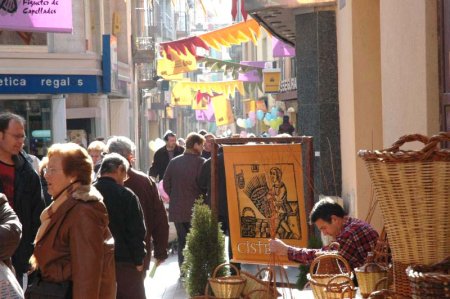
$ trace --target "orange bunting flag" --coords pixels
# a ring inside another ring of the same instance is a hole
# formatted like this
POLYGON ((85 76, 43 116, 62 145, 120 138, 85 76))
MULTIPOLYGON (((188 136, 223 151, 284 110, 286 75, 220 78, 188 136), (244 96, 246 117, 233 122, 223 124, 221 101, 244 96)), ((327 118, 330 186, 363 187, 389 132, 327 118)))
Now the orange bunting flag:
POLYGON ((218 126, 227 125, 227 124, 234 123, 234 116, 232 110, 230 101, 223 95, 219 95, 219 96, 212 97, 211 100, 213 105, 216 122, 217 127, 218 126))
POLYGON ((238 45, 244 42, 252 41, 255 45, 260 35, 260 29, 261 27, 256 20, 252 19, 247 20, 247 21, 239 23, 220 29, 197 36, 201 39, 211 47, 219 51, 221 50, 221 46, 229 47, 233 45, 238 45))

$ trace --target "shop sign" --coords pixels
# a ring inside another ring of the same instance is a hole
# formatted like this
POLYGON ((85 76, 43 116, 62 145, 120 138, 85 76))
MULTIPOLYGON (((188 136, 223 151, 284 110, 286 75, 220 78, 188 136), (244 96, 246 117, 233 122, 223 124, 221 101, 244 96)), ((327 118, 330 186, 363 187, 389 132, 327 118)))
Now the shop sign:
POLYGON ((276 93, 280 92, 281 71, 280 69, 263 69, 263 89, 265 93, 276 93))
POLYGON ((20 75, 0 74, 0 94, 52 94, 75 93, 96 93, 101 92, 100 77, 95 75, 20 75))
POLYGON ((103 91, 106 93, 119 93, 119 75, 118 66, 117 43, 117 39, 114 35, 105 34, 103 37, 103 51, 102 56, 103 78, 103 91))
POLYGON ((31 32, 55 32, 72 33, 72 0, 4 0, 0 2, 0 29, 31 32))
POLYGON ((296 77, 292 77, 294 78, 290 78, 282 80, 281 81, 280 88, 280 92, 285 92, 290 91, 297 90, 297 81, 296 77))

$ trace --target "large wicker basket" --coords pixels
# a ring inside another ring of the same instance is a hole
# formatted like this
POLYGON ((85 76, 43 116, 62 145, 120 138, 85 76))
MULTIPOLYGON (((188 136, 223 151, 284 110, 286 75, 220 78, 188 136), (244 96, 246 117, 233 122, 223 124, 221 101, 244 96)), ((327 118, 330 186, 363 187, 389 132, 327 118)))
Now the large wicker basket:
POLYGON ((310 271, 307 277, 310 283, 313 293, 315 299, 328 299, 327 290, 327 286, 329 281, 334 277, 340 275, 345 275, 352 279, 353 277, 352 271, 348 263, 344 258, 339 255, 335 254, 324 254, 314 259, 310 266, 310 271), (329 259, 334 260, 343 266, 343 270, 340 265, 341 273, 338 274, 334 273, 327 274, 323 273, 318 274, 316 271, 319 263, 325 259, 329 259))
POLYGON ((245 298, 245 296, 250 299, 275 299, 280 295, 276 289, 276 282, 274 281, 275 277, 274 278, 273 271, 269 268, 261 268, 255 276, 247 272, 243 271, 240 272, 241 277, 245 279, 246 281, 242 294, 245 298), (261 276, 264 272, 268 273, 268 280, 264 281, 261 276), (251 292, 255 290, 264 290, 267 292, 260 292, 262 291, 255 292, 251 292))
POLYGON ((240 298, 242 292, 245 285, 246 280, 240 276, 240 272, 234 265, 225 263, 216 267, 211 278, 208 279, 211 288, 215 296, 222 299, 229 298, 240 298), (233 268, 237 274, 237 275, 226 276, 222 277, 216 277, 217 273, 219 269, 226 266, 229 266, 233 268))
POLYGON ((450 131, 429 138, 418 134, 402 136, 391 148, 380 151, 360 151, 359 156, 364 160, 374 187, 376 197, 379 202, 388 236, 394 265, 394 288, 396 293, 407 296, 411 294, 409 283, 405 271, 407 266, 414 263, 427 265, 435 263, 450 255, 450 231, 444 223, 448 223, 450 216, 450 150, 438 149, 441 142, 450 140, 450 131), (408 142, 419 141, 426 145, 419 151, 405 150, 400 150, 401 146, 408 142))
POLYGON ((450 298, 450 256, 441 262, 430 266, 418 265, 414 265, 407 268, 407 274, 411 283, 412 295, 413 299, 433 299, 450 298))
MULTIPOLYGON (((376 290, 376 287, 379 281, 388 276, 388 268, 383 267, 376 263, 368 263, 360 267, 354 269, 355 274, 358 282, 361 295, 364 298, 368 298, 371 293, 376 290)), ((384 280, 384 283, 380 285, 381 289, 387 289, 387 280, 384 280)))

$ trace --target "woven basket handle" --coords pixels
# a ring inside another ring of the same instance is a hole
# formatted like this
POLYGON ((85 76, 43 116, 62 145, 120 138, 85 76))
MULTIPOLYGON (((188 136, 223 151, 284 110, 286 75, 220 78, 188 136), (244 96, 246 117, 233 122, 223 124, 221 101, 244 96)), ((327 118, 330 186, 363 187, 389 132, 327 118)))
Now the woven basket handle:
POLYGON ((313 274, 315 268, 322 259, 331 258, 335 259, 342 262, 343 263, 345 267, 347 272, 345 273, 351 274, 352 270, 349 264, 346 259, 339 255, 335 254, 328 254, 324 255, 321 255, 315 258, 313 262, 311 263, 309 272, 312 278, 314 274, 314 272, 313 274))
POLYGON ((255 277, 257 277, 261 279, 262 279, 262 274, 264 271, 268 272, 269 276, 268 279, 269 277, 269 282, 272 282, 275 276, 274 277, 274 273, 272 269, 265 267, 266 268, 261 268, 255 275, 255 277))
POLYGON ((422 142, 425 146, 419 151, 424 155, 424 159, 428 158, 432 153, 436 151, 440 142, 446 141, 450 141, 450 133, 446 132, 442 132, 436 135, 435 135, 430 138, 426 136, 419 134, 415 134, 405 135, 399 138, 399 140, 394 143, 391 147, 382 151, 391 152, 398 152, 401 146, 408 142, 412 142, 417 141, 422 142))
POLYGON ((336 242, 331 242, 328 247, 331 250, 339 250, 340 248, 340 243, 336 242))
POLYGON ((326 288, 327 291, 338 292, 344 293, 349 291, 347 287, 354 287, 353 281, 352 280, 348 275, 342 274, 341 275, 337 275, 331 278, 328 282, 326 288), (333 281, 338 280, 339 278, 339 280, 344 279, 344 281, 339 282, 335 282, 333 281))
POLYGON ((381 284, 387 281, 388 279, 388 277, 383 277, 385 278, 381 278, 380 281, 379 279, 375 285, 374 290, 378 290, 380 288, 381 284))
POLYGON ((218 265, 215 269, 212 275, 212 278, 216 278, 216 273, 217 275, 218 270, 226 266, 230 266, 229 267, 234 269, 236 272, 237 276, 240 276, 240 272, 238 268, 232 264, 228 263, 225 263, 218 265))

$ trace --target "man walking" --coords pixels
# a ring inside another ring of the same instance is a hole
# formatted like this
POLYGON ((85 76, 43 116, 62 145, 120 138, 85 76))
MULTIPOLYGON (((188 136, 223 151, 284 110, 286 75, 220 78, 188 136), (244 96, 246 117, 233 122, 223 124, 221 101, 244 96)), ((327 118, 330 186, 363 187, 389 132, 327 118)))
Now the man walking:
POLYGON ((25 137, 25 121, 21 116, 8 112, 2 112, 0 115, 0 191, 6 195, 9 203, 16 213, 22 225, 22 238, 20 243, 12 258, 12 262, 15 269, 17 278, 22 287, 23 281, 23 275, 29 270, 29 260, 33 252, 33 243, 38 229, 40 225, 40 215, 45 206, 42 193, 40 178, 27 159, 27 154, 22 150, 24 145, 25 137))
POLYGON ((154 178, 158 181, 162 179, 170 160, 180 155, 184 152, 184 148, 178 145, 177 146, 177 142, 176 135, 172 131, 168 130, 165 134, 163 138, 166 143, 166 145, 162 147, 155 152, 153 162, 149 170, 149 175, 154 178))
POLYGON ((137 196, 127 188, 123 187, 124 181, 127 177, 127 173, 129 169, 129 162, 123 157, 115 152, 104 156, 99 171, 100 176, 94 185, 102 195, 109 214, 109 227, 114 238, 115 244, 116 277, 117 283, 117 299, 133 298, 134 299, 145 299, 145 292, 143 276, 143 266, 144 258, 146 254, 144 241, 146 233, 142 209, 137 196))
MULTIPOLYGON (((144 262, 144 269, 148 271, 150 262, 152 249, 152 239, 153 243, 154 256, 157 260, 157 263, 160 263, 166 259, 168 255, 167 253, 169 228, 166 211, 162 201, 159 196, 156 184, 151 178, 144 173, 130 167, 127 173, 128 179, 124 181, 124 186, 132 190, 138 197, 144 214, 144 218, 147 231, 145 240, 147 253, 144 262)), ((109 139, 105 149, 107 153, 117 153, 124 157, 132 165, 134 161, 135 144, 128 138, 123 136, 116 136, 109 139)))
POLYGON ((191 223, 192 209, 195 201, 202 192, 199 186, 198 181, 202 167, 205 161, 201 156, 202 151, 205 140, 203 136, 197 133, 190 133, 186 140, 186 149, 184 153, 170 161, 165 173, 163 180, 164 189, 170 197, 169 214, 169 221, 174 222, 177 233, 178 243, 178 261, 180 268, 184 260, 183 252, 186 242, 186 237, 190 229, 191 223))

